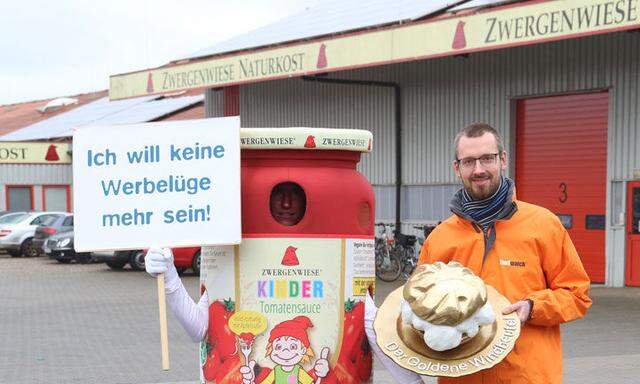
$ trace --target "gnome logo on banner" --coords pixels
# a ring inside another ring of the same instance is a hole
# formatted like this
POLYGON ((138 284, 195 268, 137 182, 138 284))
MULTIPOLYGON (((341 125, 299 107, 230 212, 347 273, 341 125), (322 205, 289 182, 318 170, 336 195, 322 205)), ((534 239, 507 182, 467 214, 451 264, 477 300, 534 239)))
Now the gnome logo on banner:
POLYGON ((149 93, 153 93, 154 91, 152 74, 151 71, 148 75, 147 82, 147 92, 149 93))
POLYGON ((286 266, 296 266, 300 264, 296 253, 297 248, 292 246, 288 246, 283 257, 281 261, 281 265, 286 266))
POLYGON ((320 47, 316 66, 319 70, 320 69, 327 67, 328 63, 327 64, 326 50, 326 46, 323 42, 320 47))
POLYGON ((56 146, 52 144, 52 145, 49 146, 46 153, 45 158, 46 161, 59 161, 60 159, 56 149, 56 146))
POLYGON ((465 22, 463 21, 459 21, 457 25, 452 45, 452 49, 456 49, 456 50, 465 48, 467 46, 464 28, 465 24, 465 22))
POLYGON ((315 137, 313 135, 309 135, 306 140, 304 146, 306 148, 316 148, 315 139, 314 141, 315 137))

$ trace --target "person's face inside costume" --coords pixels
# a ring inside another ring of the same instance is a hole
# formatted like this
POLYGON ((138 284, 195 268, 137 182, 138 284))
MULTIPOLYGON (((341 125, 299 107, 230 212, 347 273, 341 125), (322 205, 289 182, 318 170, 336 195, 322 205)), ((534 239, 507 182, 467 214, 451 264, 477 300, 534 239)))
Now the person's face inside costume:
POLYGON ((300 340, 294 337, 288 336, 283 336, 275 339, 272 344, 272 350, 270 356, 271 360, 275 363, 282 366, 293 366, 299 363, 304 357, 307 350, 300 340))
POLYGON ((306 197, 303 189, 298 184, 291 182, 285 182, 277 185, 272 189, 270 197, 270 210, 273 217, 280 224, 287 226, 293 226, 300 222, 304 215, 306 210, 306 197))
POLYGON ((502 173, 506 168, 506 151, 499 152, 495 136, 489 132, 485 132, 482 136, 476 137, 470 137, 462 136, 459 141, 456 153, 456 159, 453 164, 455 173, 459 177, 463 184, 465 189, 474 200, 480 200, 485 199, 491 196, 496 192, 500 185, 502 173))

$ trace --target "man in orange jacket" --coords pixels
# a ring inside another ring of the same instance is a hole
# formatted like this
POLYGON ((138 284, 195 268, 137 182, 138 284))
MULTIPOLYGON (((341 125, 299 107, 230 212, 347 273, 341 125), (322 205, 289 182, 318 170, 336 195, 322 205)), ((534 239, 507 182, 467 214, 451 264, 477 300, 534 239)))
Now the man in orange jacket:
POLYGON ((456 158, 453 163, 454 170, 464 187, 456 193, 450 205, 453 215, 436 227, 425 242, 420 254, 419 263, 459 261, 514 303, 505 309, 504 314, 516 311, 523 325, 514 349, 502 362, 490 369, 459 378, 440 378, 439 383, 538 383, 545 384, 562 382, 562 351, 559 324, 583 317, 591 304, 589 296, 589 279, 569 235, 557 217, 547 209, 517 200, 515 196, 514 182, 502 175, 507 165, 507 157, 500 135, 488 124, 473 124, 460 131, 455 140, 456 158))
MULTIPOLYGON (((452 167, 464 186, 454 196, 450 205, 453 215, 434 228, 421 249, 419 263, 427 263, 457 261, 469 268, 513 303, 504 310, 504 314, 516 312, 522 323, 521 332, 513 350, 502 361, 492 368, 458 378, 439 378, 439 383, 466 383, 553 384, 562 382, 562 351, 559 324, 583 317, 592 303, 588 295, 590 282, 570 237, 558 218, 547 209, 517 200, 513 181, 503 176, 508 161, 500 136, 490 125, 477 123, 464 128, 455 139, 456 156, 452 167)), ((373 302, 369 299, 365 321, 367 335, 376 354, 400 384, 416 384, 420 382, 418 375, 403 369, 383 354, 375 343, 375 334, 372 326, 375 309, 373 302)))

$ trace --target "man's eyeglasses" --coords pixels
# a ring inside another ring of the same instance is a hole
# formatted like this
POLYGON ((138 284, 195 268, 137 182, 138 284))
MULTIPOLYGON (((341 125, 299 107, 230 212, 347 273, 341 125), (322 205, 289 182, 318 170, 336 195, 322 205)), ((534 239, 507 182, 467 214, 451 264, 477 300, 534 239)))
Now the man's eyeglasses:
POLYGON ((489 167, 495 165, 496 159, 499 153, 493 153, 491 154, 486 154, 479 157, 467 157, 460 159, 455 158, 457 163, 458 163, 460 167, 467 170, 475 168, 476 161, 480 160, 480 164, 484 167, 489 167))

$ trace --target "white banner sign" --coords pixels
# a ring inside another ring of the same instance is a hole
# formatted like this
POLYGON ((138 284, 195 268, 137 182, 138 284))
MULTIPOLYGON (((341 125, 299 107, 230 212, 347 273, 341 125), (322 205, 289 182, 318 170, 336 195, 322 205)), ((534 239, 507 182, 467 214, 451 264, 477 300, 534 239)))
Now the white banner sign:
POLYGON ((78 252, 101 250, 138 249, 159 246, 173 247, 230 244, 239 244, 241 239, 240 184, 240 121, 238 117, 81 128, 75 131, 73 141, 73 176, 75 223, 75 248, 78 252))

